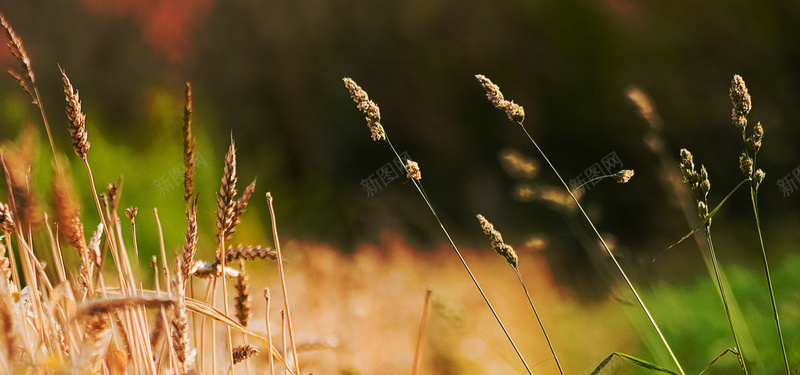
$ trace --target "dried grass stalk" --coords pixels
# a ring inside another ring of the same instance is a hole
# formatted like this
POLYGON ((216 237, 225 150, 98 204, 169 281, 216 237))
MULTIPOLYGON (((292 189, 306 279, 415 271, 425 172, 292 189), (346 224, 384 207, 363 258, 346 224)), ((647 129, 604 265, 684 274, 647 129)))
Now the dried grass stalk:
POLYGON ((258 354, 260 352, 256 348, 251 345, 243 345, 234 347, 232 351, 234 364, 237 364, 258 354))
POLYGON ((185 193, 184 195, 185 203, 188 204, 194 189, 195 150, 196 146, 196 142, 192 133, 192 116, 193 112, 192 95, 192 91, 191 84, 187 81, 185 89, 185 102, 183 124, 182 130, 183 138, 185 172, 184 179, 185 193))
POLYGON ((62 81, 66 102, 66 112, 69 122, 68 126, 74 151, 82 159, 86 159, 86 154, 90 147, 86 130, 85 121, 85 115, 82 111, 81 104, 78 91, 74 89, 69 79, 63 69, 61 69, 62 81))

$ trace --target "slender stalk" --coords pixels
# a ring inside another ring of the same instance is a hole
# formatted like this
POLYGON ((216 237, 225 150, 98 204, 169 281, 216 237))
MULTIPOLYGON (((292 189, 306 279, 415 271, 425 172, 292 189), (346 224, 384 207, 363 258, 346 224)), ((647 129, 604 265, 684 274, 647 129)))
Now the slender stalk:
POLYGON ((429 287, 426 291, 425 296, 423 312, 421 320, 415 352, 412 372, 411 375, 418 375, 421 362, 422 349, 427 329, 429 317, 429 311, 431 300, 432 291, 429 287))
POLYGON ((735 343, 737 351, 737 355, 742 369, 745 374, 748 374, 744 359, 743 352, 737 335, 735 330, 723 285, 720 277, 719 266, 712 242, 711 235, 710 226, 706 225, 705 230, 705 234, 713 265, 717 283, 718 285, 722 300, 726 313, 727 318, 735 343))
POLYGON ((273 348, 275 348, 272 344, 272 328, 270 328, 269 319, 269 287, 264 290, 264 298, 267 303, 267 310, 264 314, 264 320, 267 325, 267 342, 269 342, 269 359, 269 371, 270 375, 275 375, 275 360, 273 357, 273 348))
POLYGON ((512 266, 524 290, 529 303, 533 311, 543 333, 550 349, 559 371, 561 375, 564 375, 564 373, 554 349, 554 348, 536 309, 533 303, 530 295, 526 285, 523 280, 522 276, 519 270, 516 266, 512 266))
POLYGON ((686 375, 663 334, 630 280, 606 243, 578 200, 574 195, 567 184, 558 172, 554 166, 523 125, 519 123, 524 132, 529 139, 555 174, 573 200, 580 211, 587 221, 593 231, 600 241, 603 247, 624 279, 627 285, 632 292, 648 318, 652 326, 653 326, 677 367, 680 373, 686 375))
POLYGON ((270 192, 266 192, 266 197, 270 213, 272 224, 273 234, 277 256, 277 260, 282 287, 286 314, 286 320, 295 369, 296 374, 300 374, 299 366, 296 349, 291 318, 288 296, 286 285, 282 259, 281 255, 280 244, 278 236, 276 220, 273 207, 273 199, 270 192))
MULTIPOLYGON (((532 371, 522 355, 502 321, 489 301, 488 298, 452 239, 449 233, 444 226, 433 207, 427 195, 422 187, 421 182, 415 179, 410 179, 420 194, 451 245, 461 262, 467 272, 500 326, 529 375, 532 375, 532 371)), ((388 135, 384 135, 385 140, 401 164, 405 164, 402 158, 389 140, 388 135)))
POLYGON ((769 269, 760 223, 760 217, 757 202, 757 189, 751 185, 751 197, 758 235, 762 253, 764 267, 768 285, 772 307, 780 342, 784 363, 786 373, 789 374, 790 370, 780 323, 779 316, 769 269))

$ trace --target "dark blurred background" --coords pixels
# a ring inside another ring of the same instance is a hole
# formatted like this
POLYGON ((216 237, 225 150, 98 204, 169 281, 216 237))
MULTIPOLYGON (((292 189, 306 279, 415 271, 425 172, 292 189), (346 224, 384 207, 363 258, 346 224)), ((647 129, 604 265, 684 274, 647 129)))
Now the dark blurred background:
MULTIPOLYGON (((621 257, 671 278, 703 269, 693 243, 670 251, 653 266, 651 259, 690 229, 674 193, 661 181, 668 172, 642 139, 652 130, 624 93, 632 86, 647 92, 663 121, 664 152, 676 163, 679 148, 688 147, 710 172, 714 205, 742 179, 737 160, 743 148, 738 131, 731 125, 728 92, 733 74, 743 75, 754 101, 751 122, 762 121, 767 135, 757 164, 768 173, 760 194, 765 233, 774 252, 781 254, 797 239, 799 193, 786 196, 775 183, 799 166, 800 69, 800 3, 793 1, 670 1, 582 0, 479 2, 414 0, 386 1, 279 0, 275 1, 84 0, 80 1, 0 1, 0 9, 26 45, 60 151, 70 153, 57 63, 65 69, 84 102, 98 186, 115 180, 119 173, 126 175, 122 206, 160 207, 170 247, 180 246, 184 229, 180 186, 165 191, 156 183, 181 163, 180 131, 184 81, 193 82, 198 152, 204 160, 199 167, 202 224, 210 234, 223 155, 232 135, 238 147, 240 190, 256 176, 259 184, 240 241, 262 241, 268 234, 269 216, 262 199, 266 190, 275 195, 280 229, 285 236, 331 243, 346 252, 363 243, 377 241, 383 230, 399 232, 421 250, 437 248, 445 239, 412 185, 399 178, 369 197, 361 183, 393 159, 387 146, 370 140, 363 116, 357 112, 340 78, 353 77, 380 106, 384 125, 395 146, 419 162, 428 195, 459 243, 487 248, 474 216, 482 212, 516 245, 532 235, 542 236, 548 245, 544 251, 554 267, 573 269, 559 280, 568 285, 592 285, 592 268, 586 260, 586 225, 576 216, 540 202, 519 202, 512 193, 518 181, 504 172, 498 155, 509 147, 542 162, 519 128, 491 106, 473 75, 484 74, 500 86, 506 97, 526 107, 526 126, 566 179, 572 179, 613 151, 636 175, 627 186, 605 181, 592 187, 582 199, 601 231, 613 237, 621 257)), ((747 191, 741 190, 714 221, 720 243, 735 245, 726 250, 726 260, 758 265, 757 239, 747 191)), ((38 113, 11 78, 0 79, 4 116, 0 118, 2 138, 15 138, 25 123, 41 124, 38 113)), ((557 182, 552 172, 541 167, 535 184, 551 185, 557 182)), ((3 65, 14 66, 11 55, 3 53, 3 65)))

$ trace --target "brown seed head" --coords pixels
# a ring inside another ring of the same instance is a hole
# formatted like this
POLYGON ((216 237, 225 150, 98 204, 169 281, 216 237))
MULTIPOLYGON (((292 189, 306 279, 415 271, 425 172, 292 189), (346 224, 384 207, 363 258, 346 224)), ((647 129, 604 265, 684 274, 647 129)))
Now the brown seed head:
POLYGON ((68 127, 71 137, 73 148, 77 155, 83 159, 86 159, 86 154, 90 147, 88 140, 88 136, 85 127, 85 115, 82 111, 81 104, 79 97, 78 91, 74 89, 63 69, 61 70, 63 87, 66 100, 66 112, 69 122, 68 127))
MULTIPOLYGON (((14 231, 14 221, 9 206, 0 202, 0 231, 6 235, 14 231)), ((0 252, 0 256, 2 255, 0 252)))
POLYGON ((181 274, 182 280, 180 287, 185 291, 189 277, 191 273, 191 268, 194 263, 194 258, 198 243, 197 208, 197 197, 195 197, 187 210, 187 231, 185 237, 185 242, 183 246, 183 250, 180 271, 176 272, 181 274))
POLYGON ((630 180, 634 175, 634 170, 624 169, 626 170, 621 170, 615 174, 613 176, 614 180, 619 183, 626 183, 630 181, 630 180))
POLYGON ((649 97, 644 91, 637 87, 632 87, 626 90, 626 94, 629 99, 637 107, 640 114, 651 126, 655 130, 659 130, 660 126, 653 103, 649 97))
POLYGON ((247 327, 252 315, 251 309, 252 305, 252 297, 249 291, 249 279, 245 271, 244 262, 240 261, 240 273, 237 278, 234 288, 236 292, 235 301, 235 315, 238 321, 242 326, 247 327))
POLYGON ((133 223, 133 221, 138 213, 138 208, 134 207, 130 207, 126 209, 126 215, 133 223))
POLYGON ((522 178, 533 178, 536 174, 538 170, 538 166, 535 160, 527 157, 518 151, 511 149, 507 149, 502 151, 500 156, 503 168, 509 174, 515 177, 522 178))
POLYGON ((755 171, 753 178, 753 180, 755 184, 756 189, 758 188, 763 181, 765 177, 765 172, 762 171, 764 170, 759 169, 755 171))
POLYGON ((751 158, 750 158, 748 154, 743 152, 740 156, 739 160, 740 164, 740 169, 744 175, 744 176, 749 178, 752 177, 753 169, 753 162, 751 158))
POLYGON ((223 175, 221 179, 221 186, 220 191, 217 195, 217 203, 218 205, 216 214, 217 222, 217 243, 219 244, 226 238, 228 233, 234 225, 234 218, 236 202, 234 198, 237 193, 236 186, 237 179, 236 170, 236 150, 234 141, 232 139, 230 146, 226 155, 223 175))
POLYGON ((258 354, 259 353, 257 349, 251 345, 243 345, 234 347, 232 353, 234 364, 237 364, 258 354))
POLYGON ((477 217, 484 233, 489 237, 493 248, 497 253, 503 256, 512 267, 516 267, 518 262, 518 258, 516 253, 512 247, 504 243, 502 236, 499 231, 495 230, 493 225, 483 216, 479 214, 477 217))
POLYGON ((350 78, 346 77, 342 79, 352 98, 357 105, 357 109, 364 114, 373 140, 386 139, 386 134, 380 122, 380 110, 376 103, 370 100, 366 92, 350 78))
POLYGON ((747 125, 746 118, 752 107, 751 98, 745 85, 745 83, 742 77, 738 75, 734 75, 731 86, 730 93, 730 98, 733 104, 732 117, 733 122, 742 132, 747 125))
POLYGON ((196 143, 192 133, 192 117, 193 109, 191 84, 187 81, 185 91, 185 102, 183 124, 182 131, 183 135, 184 157, 185 171, 184 178, 185 192, 184 196, 186 205, 188 204, 194 188, 195 151, 196 143))
POLYGON ((680 154, 681 159, 680 166, 681 171, 684 177, 686 183, 693 189, 697 188, 701 182, 698 174, 695 169, 695 166, 693 162, 693 155, 686 149, 681 149, 680 154))
POLYGON ((405 168, 407 172, 407 177, 416 180, 420 180, 421 178, 421 172, 417 162, 413 161, 409 159, 410 160, 407 160, 405 168))
POLYGON ((82 254, 88 249, 84 237, 84 227, 80 218, 80 210, 79 205, 75 203, 73 185, 69 178, 69 172, 68 168, 60 172, 56 170, 54 165, 53 190, 54 202, 59 231, 62 233, 68 244, 77 250, 78 254, 82 254))
MULTIPOLYGON (((261 246, 243 245, 236 245, 238 246, 228 248, 225 252, 225 264, 229 264, 235 260, 255 260, 259 259, 268 260, 277 260, 277 252, 268 248, 262 248, 261 246)), ((218 256, 215 260, 215 264, 221 265, 221 260, 218 256)))
POLYGON ((479 82, 486 92, 487 97, 492 104, 497 108, 501 108, 502 103, 505 102, 504 97, 498 86, 489 79, 483 75, 478 74, 475 77, 479 82))
POLYGON ((34 104, 38 104, 34 92, 32 88, 35 84, 35 79, 29 58, 20 39, 15 33, 2 14, 0 14, 0 24, 3 28, 9 41, 8 48, 21 67, 21 72, 11 69, 9 72, 25 91, 29 94, 32 99, 34 104))

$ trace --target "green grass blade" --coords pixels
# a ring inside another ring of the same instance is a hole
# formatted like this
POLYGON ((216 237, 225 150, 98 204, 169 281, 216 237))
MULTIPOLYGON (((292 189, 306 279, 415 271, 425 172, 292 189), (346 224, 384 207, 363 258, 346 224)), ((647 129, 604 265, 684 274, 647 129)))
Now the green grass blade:
POLYGON ((636 365, 653 371, 667 374, 678 375, 678 374, 674 372, 662 367, 632 356, 619 352, 615 352, 611 354, 598 365, 590 375, 598 375, 603 368, 610 363, 614 356, 622 359, 632 363, 636 365))
POLYGON ((699 375, 703 375, 712 365, 724 356, 729 353, 732 353, 736 355, 741 365, 741 360, 739 356, 739 353, 733 348, 729 348, 724 351, 717 357, 708 364, 699 374, 699 375))

